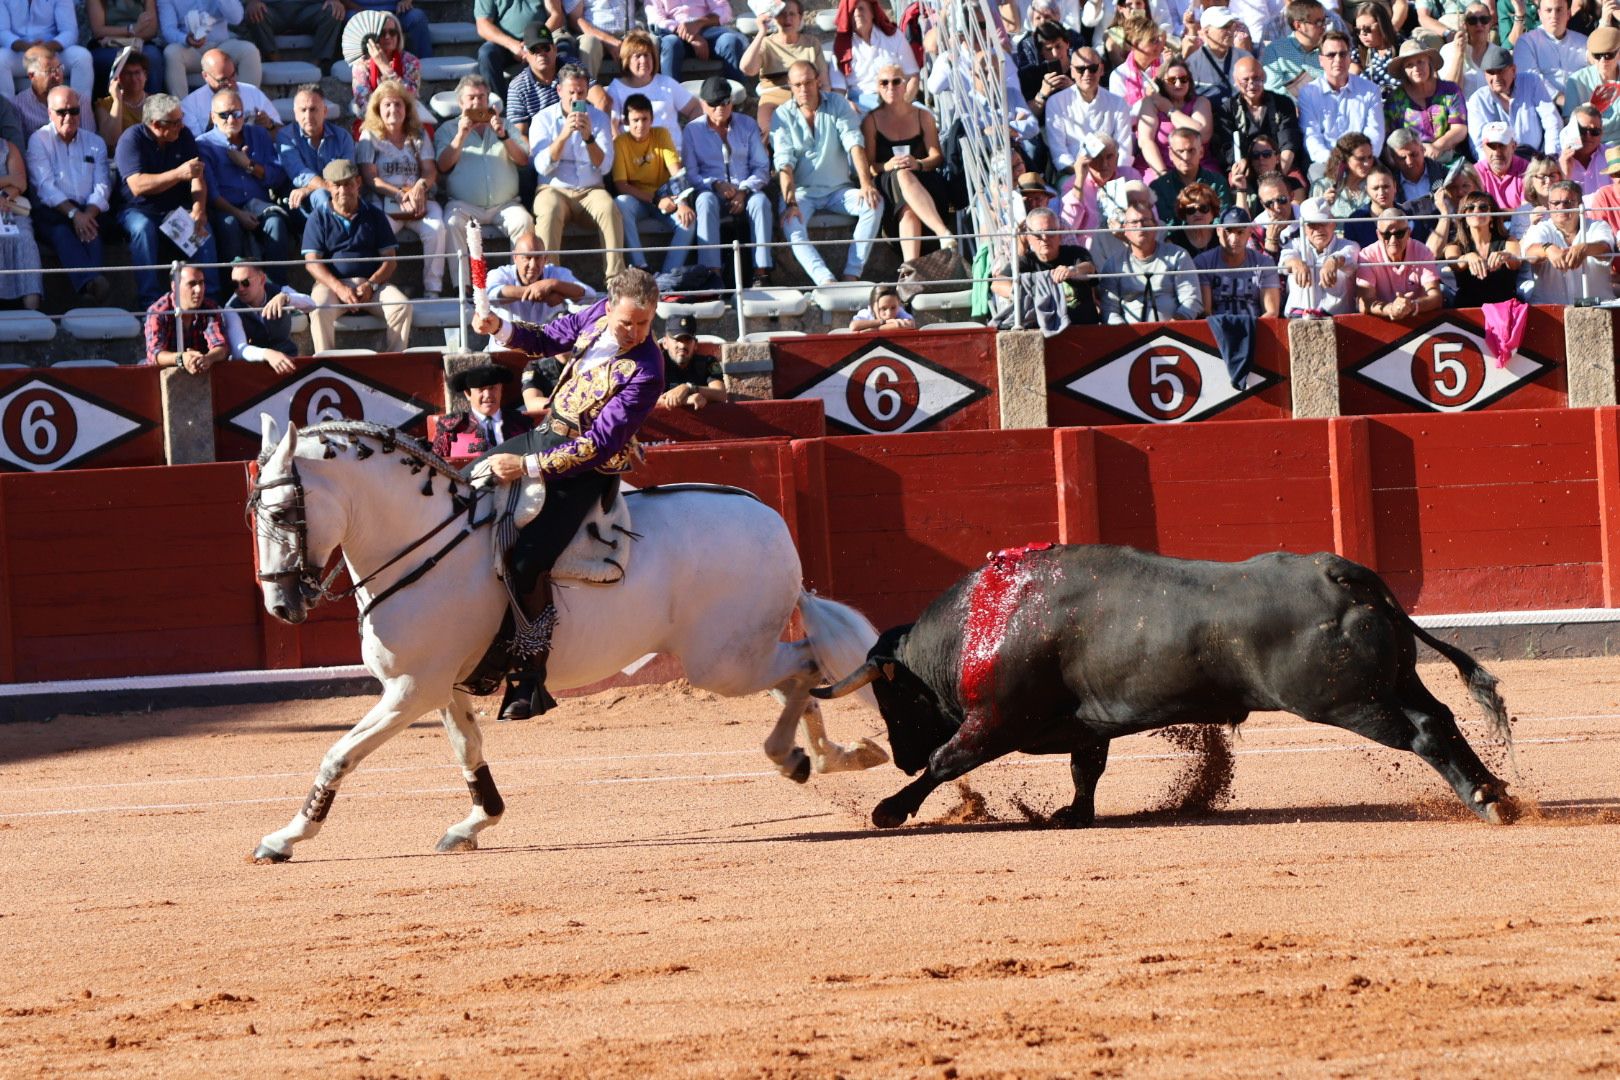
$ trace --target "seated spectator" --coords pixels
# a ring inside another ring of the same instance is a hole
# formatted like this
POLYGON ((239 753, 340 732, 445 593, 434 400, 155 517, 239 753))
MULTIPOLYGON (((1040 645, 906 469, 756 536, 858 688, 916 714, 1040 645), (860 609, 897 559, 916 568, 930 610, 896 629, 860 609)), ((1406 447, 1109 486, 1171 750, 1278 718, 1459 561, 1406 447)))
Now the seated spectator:
POLYGON ((566 10, 566 24, 574 32, 579 61, 588 69, 588 77, 594 80, 600 71, 605 57, 611 56, 622 62, 621 48, 625 35, 636 28, 629 5, 620 0, 561 0, 566 10))
MULTIPOLYGON (((1468 138, 1466 107, 1461 89, 1454 83, 1442 81, 1436 76, 1440 61, 1438 51, 1427 47, 1424 43, 1414 40, 1403 44, 1398 60, 1389 65, 1390 72, 1400 78, 1401 86, 1389 95, 1384 112, 1387 130, 1405 127, 1417 133, 1425 148, 1426 158, 1448 164, 1468 138)), ((1381 149, 1382 139, 1374 138, 1375 150, 1381 149)))
MULTIPOLYGON (((1359 208, 1346 218, 1342 234, 1363 250, 1377 240, 1378 220, 1385 210, 1396 209, 1398 188, 1392 173, 1380 164, 1370 173, 1365 185, 1369 200, 1367 205, 1359 208)), ((1421 226, 1413 222, 1413 240, 1420 240, 1432 230, 1425 221, 1421 226)))
MULTIPOLYGON (((1349 39, 1337 30, 1323 36, 1321 47, 1322 75, 1299 90, 1299 113, 1310 164, 1309 174, 1312 179, 1322 176, 1337 144, 1347 135, 1355 133, 1368 140, 1374 157, 1382 147, 1386 130, 1386 110, 1379 87, 1367 80, 1349 72, 1349 39)), ((1460 142, 1465 133, 1453 136, 1452 142, 1460 142)))
POLYGON ((1399 85, 1399 80, 1389 73, 1387 66, 1396 59, 1401 37, 1395 27, 1390 7, 1379 0, 1367 0, 1355 7, 1353 18, 1353 38, 1350 70, 1379 87, 1380 92, 1387 95, 1399 85))
POLYGON ((728 0, 645 0, 646 24, 657 37, 663 72, 678 83, 686 58, 708 59, 712 56, 723 63, 727 78, 742 80, 743 76, 739 63, 747 47, 746 38, 730 24, 734 21, 728 0))
MULTIPOLYGON (((1565 178, 1560 170, 1557 160, 1552 158, 1539 158, 1529 163, 1524 178, 1523 201, 1513 216, 1506 221, 1509 235, 1520 241, 1531 226, 1546 218, 1548 213, 1546 209, 1553 185, 1565 178)), ((1456 207, 1460 205, 1463 196, 1472 192, 1462 192, 1452 202, 1450 212, 1457 213, 1456 207)), ((1476 183, 1472 190, 1480 190, 1476 183)))
POLYGON ((871 181, 871 171, 854 108, 839 95, 821 96, 814 66, 799 62, 789 72, 795 102, 777 111, 773 120, 772 146, 782 196, 782 227, 801 266, 818 287, 836 280, 808 235, 808 221, 818 210, 829 209, 858 217, 841 280, 858 281, 881 221, 883 197, 871 181))
POLYGON ((1122 177, 1108 183, 1099 191, 1098 202, 1099 210, 1110 231, 1092 234, 1086 242, 1095 264, 1099 266, 1106 260, 1122 260, 1129 253, 1122 237, 1123 223, 1126 211, 1133 208, 1148 211, 1148 217, 1153 217, 1156 203, 1153 194, 1147 185, 1138 180, 1130 180, 1122 177))
POLYGON ((1193 81, 1193 88, 1199 98, 1206 100, 1214 107, 1218 107, 1237 92, 1234 78, 1236 63, 1244 59, 1252 59, 1252 53, 1235 45, 1236 30, 1242 23, 1224 4, 1203 8, 1199 18, 1199 37, 1196 46, 1186 53, 1186 59, 1193 81))
POLYGON ((1515 153, 1516 144, 1506 124, 1493 121, 1482 133, 1484 150, 1477 170, 1480 186, 1498 206, 1516 206, 1521 202, 1527 161, 1515 153))
POLYGON ((583 105, 589 77, 582 66, 565 66, 558 76, 559 103, 536 114, 531 128, 530 151, 541 184, 534 205, 535 228, 546 250, 557 251, 565 221, 586 217, 595 224, 605 250, 605 270, 609 280, 625 268, 623 224, 617 206, 603 184, 613 169, 613 144, 608 116, 588 104, 581 112, 574 109, 576 102, 583 105))
POLYGON ((28 219, 31 204, 22 196, 28 185, 28 173, 24 155, 15 143, 0 143, 4 156, 5 171, 0 174, 0 270, 25 272, 0 274, 0 302, 17 303, 30 310, 38 309, 43 291, 40 256, 33 229, 28 219))
POLYGON ((1426 205, 1426 200, 1419 200, 1411 204, 1415 212, 1428 212, 1440 214, 1426 243, 1432 248, 1443 250, 1448 243, 1453 228, 1461 226, 1456 216, 1457 208, 1468 195, 1481 190, 1477 170, 1471 165, 1463 163, 1452 163, 1444 180, 1435 190, 1432 200, 1432 206, 1426 205))
POLYGON ((517 380, 512 371, 498 364, 484 363, 456 371, 449 380, 452 393, 465 396, 469 408, 444 415, 439 420, 431 448, 439 456, 446 459, 478 456, 507 440, 534 430, 535 423, 518 405, 508 403, 507 395, 516 389, 517 380))
POLYGON ((1121 166, 1133 166, 1135 138, 1131 107, 1117 94, 1101 87, 1102 64, 1099 53, 1086 47, 1073 55, 1070 69, 1073 85, 1051 96, 1045 108, 1044 134, 1050 151, 1052 169, 1058 173, 1074 172, 1082 141, 1089 133, 1108 134, 1114 141, 1121 166))
POLYGON ((543 109, 556 104, 559 99, 557 87, 557 53, 550 30, 542 23, 534 22, 524 31, 523 42, 524 67, 510 82, 504 95, 506 126, 527 144, 533 117, 543 109))
POLYGON ((711 403, 726 403, 729 399, 719 357, 701 350, 696 334, 696 319, 689 314, 667 323, 665 336, 658 344, 663 354, 666 388, 658 400, 659 405, 671 408, 689 408, 696 411, 711 403))
POLYGON ((705 119, 688 124, 683 132, 682 157, 686 167, 687 182, 696 188, 697 239, 701 246, 698 263, 718 270, 722 263, 720 249, 706 246, 722 242, 721 220, 728 218, 741 225, 753 248, 753 272, 750 283, 756 287, 768 285, 774 261, 773 249, 768 246, 774 238, 774 211, 766 189, 769 183, 770 164, 759 128, 749 116, 734 112, 729 81, 717 76, 707 79, 700 89, 705 119))
POLYGON ((12 97, 12 102, 21 118, 25 131, 32 133, 49 124, 50 118, 46 101, 51 90, 64 84, 64 69, 55 52, 45 45, 33 45, 24 55, 27 84, 12 97))
POLYGON ((553 5, 527 0, 476 0, 473 11, 476 30, 482 41, 477 52, 478 73, 495 94, 505 99, 509 81, 527 66, 528 49, 527 40, 532 27, 545 28, 547 45, 551 44, 552 27, 547 24, 548 10, 553 5))
POLYGON ((578 280, 572 272, 562 265, 548 262, 547 252, 533 233, 526 233, 513 242, 513 262, 491 269, 485 281, 493 311, 510 322, 543 325, 573 306, 592 303, 597 297, 597 292, 578 280))
MULTIPOLYGON (((1036 117, 1043 117, 1046 104, 1053 95, 1073 85, 1069 72, 1072 55, 1075 50, 1085 45, 1085 40, 1053 18, 1046 17, 1037 22, 1035 29, 1024 39, 1031 42, 1031 61, 1026 64, 1019 61, 1017 48, 1013 56, 1018 75, 1020 91, 1036 117)), ((1031 6, 1031 18, 1039 17, 1040 9, 1031 6)))
POLYGON ((371 96, 384 79, 398 80, 415 98, 421 94, 421 67, 419 58, 405 49, 401 24, 396 16, 388 15, 376 38, 368 36, 365 43, 366 58, 351 69, 351 91, 354 113, 364 117, 371 96))
POLYGON ((1410 224, 1402 211, 1392 208, 1382 212, 1377 220, 1377 241, 1359 250, 1356 280, 1362 310, 1367 314, 1394 321, 1437 309, 1443 305, 1440 278, 1433 254, 1426 246, 1410 238, 1410 224))
POLYGON ((98 269, 106 264, 103 252, 103 217, 110 208, 110 176, 106 146, 97 134, 83 129, 79 95, 69 87, 56 87, 49 96, 51 124, 28 136, 27 163, 29 186, 33 192, 32 224, 36 233, 56 253, 75 291, 91 306, 103 305, 112 290, 109 280, 98 269))
MULTIPOLYGON (((113 153, 124 201, 118 220, 129 238, 131 263, 137 268, 187 258, 203 264, 217 262, 216 246, 208 227, 208 193, 204 163, 191 133, 182 125, 180 100, 164 93, 145 98, 142 125, 126 130, 113 153), (175 245, 159 228, 165 219, 182 206, 189 210, 198 247, 191 255, 175 245)), ((143 306, 152 304, 162 289, 155 270, 135 269, 137 295, 143 306)), ((204 271, 206 279, 217 281, 217 272, 211 268, 204 271)))
POLYGON ((400 22, 405 34, 404 48, 418 58, 427 58, 434 55, 431 33, 431 21, 424 9, 412 0, 343 0, 351 14, 356 10, 377 10, 393 16, 400 22))
POLYGON ((107 147, 114 148, 126 129, 140 125, 143 105, 147 95, 148 76, 147 59, 143 53, 137 52, 132 54, 117 78, 110 82, 108 96, 97 100, 94 107, 95 129, 107 147))
POLYGON ((1443 258, 1455 264, 1456 292, 1453 307, 1474 308, 1515 298, 1521 263, 1519 244, 1509 236, 1505 218, 1491 216, 1498 208, 1484 192, 1476 192, 1465 199, 1459 209, 1461 218, 1460 227, 1453 230, 1453 241, 1443 250, 1443 258))
POLYGON ((911 330, 916 328, 915 316, 904 308, 897 287, 890 285, 878 285, 873 287, 867 305, 854 313, 848 328, 857 332, 911 330))
MULTIPOLYGON (((57 68, 57 81, 41 91, 35 82, 35 93, 39 100, 38 115, 44 116, 44 93, 65 80, 80 96, 86 111, 85 121, 92 120, 89 103, 94 89, 93 63, 89 51, 80 44, 78 12, 83 7, 60 0, 44 3, 9 0, 0 14, 0 51, 12 79, 4 85, 8 95, 16 79, 27 75, 32 83, 36 49, 48 56, 57 68)), ((31 132, 46 124, 48 120, 28 124, 31 132)), ((31 114, 25 113, 25 119, 31 119, 31 114)))
POLYGON ((691 255, 690 246, 695 235, 696 216, 680 157, 667 130, 653 126, 651 103, 642 95, 634 94, 625 102, 622 130, 615 140, 613 173, 616 203, 623 225, 625 242, 632 265, 647 270, 647 261, 638 230, 641 220, 663 216, 674 229, 662 259, 662 271, 668 274, 686 263, 691 255))
POLYGON ((1570 120, 1561 131, 1559 164, 1564 178, 1579 184, 1589 196, 1607 183, 1602 171, 1605 165, 1601 115, 1589 104, 1576 107, 1570 120))
POLYGON ((1609 185, 1586 197, 1584 203, 1591 210, 1593 219, 1605 221, 1612 229, 1620 224, 1620 146, 1610 146, 1606 152, 1605 174, 1611 179, 1609 185))
MULTIPOLYGON (((1071 325, 1094 325, 1101 322, 1096 296, 1096 283, 1091 279, 1097 268, 1086 246, 1064 242, 1069 234, 1061 229, 1058 216, 1048 208, 1029 213, 1019 228, 1019 255, 1017 272, 1021 277, 1043 275, 1060 288, 1064 296, 1066 312, 1071 325)), ((1003 266, 992 280, 991 289, 999 297, 1009 301, 1013 293, 1012 283, 1003 266)), ((1023 288, 1033 288, 1035 283, 1026 280, 1021 282, 1023 288)))
POLYGON ((1136 324, 1197 318, 1203 315, 1202 300, 1191 260, 1181 248, 1160 242, 1153 214, 1133 206, 1127 209, 1122 220, 1124 248, 1122 256, 1104 258, 1098 265, 1102 317, 1107 324, 1136 324))
POLYGON ((862 120, 863 141, 890 218, 897 230, 903 259, 912 260, 921 255, 925 227, 939 239, 940 247, 955 248, 956 242, 940 211, 948 206, 949 192, 938 171, 944 156, 940 148, 937 127, 932 114, 903 97, 907 77, 897 64, 881 68, 878 83, 881 103, 862 120))
MULTIPOLYGON (((201 269, 191 266, 181 266, 175 289, 166 290, 147 306, 144 333, 147 364, 162 367, 175 367, 194 375, 202 374, 214 365, 229 358, 230 350, 222 318, 215 302, 208 294, 205 275, 201 269), (175 310, 177 294, 179 299, 179 311, 175 310)), ((154 95, 160 98, 170 95, 154 95)))
POLYGON ((1296 105, 1290 96, 1265 89, 1263 69, 1251 56, 1237 60, 1233 67, 1235 93, 1225 99, 1215 113, 1214 151, 1217 165, 1233 179, 1241 181, 1231 170, 1252 156, 1256 140, 1266 138, 1277 157, 1267 168, 1289 174, 1306 161, 1302 158, 1304 143, 1296 105))
POLYGON ((1564 89, 1570 76, 1587 64, 1585 35, 1569 29, 1570 5, 1568 0, 1538 0, 1536 7, 1540 25, 1521 34, 1513 44, 1515 64, 1521 69, 1537 73, 1546 83, 1560 109, 1564 108, 1564 89))
POLYGON ((1204 184, 1195 183, 1187 186, 1176 197, 1174 221, 1187 227, 1167 234, 1166 242, 1179 246, 1192 258, 1217 248, 1220 242, 1214 226, 1216 219, 1223 211, 1213 190, 1204 184))
POLYGON ((425 260, 423 274, 425 298, 436 298, 442 294, 447 238, 442 207, 430 197, 437 183, 437 167, 432 145, 424 133, 415 97, 400 82, 386 80, 371 97, 356 147, 356 163, 371 192, 367 200, 382 208, 396 232, 413 231, 421 239, 425 260))
POLYGON ((229 270, 233 293, 226 302, 223 318, 233 360, 267 363, 278 374, 290 374, 294 369, 292 358, 300 353, 293 339, 293 325, 295 312, 312 312, 316 304, 312 297, 298 292, 289 285, 272 286, 262 268, 238 260, 229 270))
POLYGON ((311 50, 319 66, 326 69, 339 58, 341 33, 347 14, 342 0, 243 0, 244 17, 239 29, 241 36, 255 46, 262 57, 278 58, 280 50, 276 42, 276 35, 310 35, 314 39, 311 50))
POLYGON ((659 57, 650 35, 644 31, 636 30, 626 34, 620 50, 623 67, 622 75, 606 86, 592 87, 587 98, 591 104, 613 118, 613 135, 618 133, 617 122, 630 95, 640 93, 651 102, 654 112, 654 124, 668 132, 675 143, 680 141, 682 121, 694 118, 701 111, 697 99, 674 78, 659 71, 659 57))
POLYGON ((301 242, 306 267, 315 281, 311 294, 318 308, 310 313, 311 332, 316 353, 335 348, 334 322, 341 313, 371 310, 387 322, 386 351, 402 352, 408 344, 413 315, 407 296, 390 282, 397 266, 394 256, 398 250, 392 225, 382 209, 362 201, 359 169, 351 162, 340 158, 328 164, 323 173, 331 197, 329 205, 316 209, 310 216, 301 242))
POLYGON ((1288 289, 1283 311, 1287 318, 1318 317, 1352 314, 1357 311, 1356 272, 1358 249, 1352 242, 1336 235, 1336 222, 1329 204, 1313 197, 1299 206, 1301 233, 1284 247, 1278 266, 1287 277, 1288 289))
POLYGON ((1383 157, 1398 187, 1397 202, 1405 203, 1431 196, 1441 184, 1447 172, 1447 168, 1426 158, 1423 145, 1415 133, 1407 129, 1400 129, 1391 133, 1386 143, 1383 157))
MULTIPOLYGON (((214 127, 196 141, 205 165, 210 201, 210 222, 220 259, 229 262, 245 256, 281 264, 291 257, 295 240, 288 213, 274 202, 271 188, 284 189, 287 178, 280 166, 268 131, 246 122, 242 99, 235 90, 223 90, 215 95, 213 109, 214 127)), ((278 286, 286 283, 287 266, 275 264, 269 273, 278 286)))
POLYGON ((256 84, 240 81, 237 76, 237 64, 225 50, 214 49, 204 54, 200 64, 204 85, 188 94, 181 104, 186 126, 194 136, 200 137, 213 125, 211 112, 214 95, 223 90, 237 91, 243 101, 249 123, 266 128, 273 134, 281 125, 281 118, 275 106, 256 84))
POLYGON ((530 166, 528 146, 513 135, 490 105, 490 88, 481 75, 467 75, 458 82, 457 97, 461 112, 455 124, 440 124, 436 138, 438 174, 444 178, 449 198, 444 209, 450 244, 460 257, 467 252, 467 226, 499 223, 511 243, 533 230, 533 218, 519 201, 519 174, 530 166))
POLYGON ((1135 168, 1119 165, 1119 151, 1111 136, 1097 133, 1085 137, 1081 144, 1074 177, 1070 181, 1063 195, 1059 213, 1064 230, 1077 233, 1103 227, 1104 217, 1099 206, 1099 194, 1106 185, 1117 177, 1140 181, 1140 174, 1135 168))
POLYGON ((1482 60, 1485 84, 1468 98, 1467 109, 1469 135, 1476 159, 1484 154, 1482 135, 1486 125, 1496 121, 1506 124, 1518 145, 1529 151, 1542 151, 1553 156, 1558 151, 1558 135, 1563 123, 1558 111, 1542 80, 1533 73, 1521 79, 1512 60, 1512 53, 1499 46, 1490 46, 1482 60))
MULTIPOLYGON (((156 0, 162 37, 167 43, 164 48, 165 84, 169 94, 178 99, 186 98, 189 88, 187 73, 201 70, 205 50, 217 49, 226 53, 234 63, 233 76, 239 72, 243 81, 257 87, 262 79, 261 57, 257 47, 233 31, 246 15, 241 0, 156 0)), ((209 96, 222 87, 209 86, 209 96)), ((206 99, 199 111, 207 114, 206 99)))
POLYGON ((1461 86, 1464 102, 1471 102, 1473 95, 1486 86, 1484 61, 1491 48, 1500 48, 1495 42, 1494 24, 1496 20, 1493 6, 1485 0, 1465 0, 1466 4, 1461 20, 1463 25, 1460 32, 1440 49, 1439 79, 1461 86))
POLYGON ((878 83, 880 69, 890 64, 899 65, 907 79, 906 100, 915 100, 920 86, 919 67, 910 45, 900 34, 889 11, 881 0, 840 0, 837 10, 835 36, 833 46, 834 58, 845 81, 849 101, 863 114, 879 105, 878 83))
MULTIPOLYGON (((1170 57, 1161 66, 1161 73, 1150 92, 1140 102, 1140 117, 1136 125, 1137 144, 1144 177, 1150 182, 1173 169, 1169 159, 1170 138, 1175 131, 1190 130, 1199 135, 1202 145, 1206 146, 1213 134, 1212 110, 1209 102, 1193 93, 1190 69, 1184 61, 1170 57)), ((1207 156, 1199 165, 1214 164, 1207 156)))
POLYGON ((160 28, 155 0, 87 0, 85 5, 95 86, 103 87, 108 84, 112 67, 126 47, 143 57, 142 71, 148 74, 148 80, 141 88, 141 94, 161 90, 153 73, 162 66, 163 56, 159 38, 160 28))
POLYGON ((1359 132, 1352 132, 1341 137, 1334 145, 1321 176, 1312 187, 1312 194, 1327 200, 1335 217, 1345 217, 1369 202, 1364 183, 1377 164, 1376 150, 1368 136, 1359 132))
POLYGON ((1323 75, 1324 69, 1319 53, 1327 26, 1325 7, 1317 0, 1291 0, 1285 10, 1290 33, 1267 44, 1262 52, 1261 61, 1266 73, 1266 88, 1274 92, 1287 94, 1297 99, 1305 86, 1323 75))
POLYGON ((1230 203, 1230 190, 1224 178, 1201 166, 1203 158, 1203 140, 1197 132, 1189 128, 1179 128, 1170 137, 1170 170, 1157 178, 1149 185, 1155 196, 1160 221, 1180 223, 1176 217, 1177 199, 1183 188, 1195 183, 1203 185, 1213 190, 1222 209, 1230 203))
POLYGON ((788 68, 801 59, 815 66, 820 87, 824 94, 831 92, 828 71, 820 36, 804 29, 803 0, 786 0, 774 19, 760 19, 757 33, 738 63, 744 75, 757 78, 758 105, 756 119, 761 132, 770 130, 771 118, 777 108, 789 102, 792 96, 788 83, 788 68))
POLYGON ((1023 205, 1023 217, 1027 217, 1029 213, 1037 209, 1048 208, 1058 196, 1057 192, 1046 184, 1040 173, 1024 172, 1016 178, 1018 194, 1023 205))
POLYGON ((1275 317, 1281 313, 1280 283, 1274 263, 1249 245, 1253 225, 1247 211, 1233 207, 1222 212, 1217 232, 1219 246, 1203 252, 1193 259, 1194 268, 1221 272, 1201 274, 1199 279, 1205 315, 1245 314, 1257 317, 1275 317))
MULTIPOLYGON (((1277 171, 1278 153, 1269 136, 1257 133, 1249 142, 1249 155, 1227 170, 1232 205, 1242 208, 1254 215, 1261 209, 1257 188, 1259 178, 1277 171)), ((1303 194, 1303 186, 1295 176, 1284 176, 1291 195, 1296 189, 1303 194)))
POLYGON ((318 84, 310 83, 299 87, 294 98, 294 122, 283 127, 278 134, 276 150, 278 163, 287 179, 289 189, 285 202, 295 219, 294 224, 300 235, 310 213, 330 203, 329 186, 322 175, 326 165, 337 159, 354 160, 356 143, 346 126, 331 122, 328 118, 327 102, 318 84))
POLYGON ((1269 173, 1261 177, 1258 186, 1259 199, 1262 209, 1254 218, 1260 251, 1274 263, 1278 261, 1284 248, 1299 235, 1299 225, 1287 180, 1279 173, 1269 173))
POLYGON ((1531 303, 1569 306, 1582 302, 1606 302, 1616 297, 1609 270, 1615 247, 1615 233, 1605 220, 1586 220, 1582 210, 1582 192, 1579 184, 1566 180, 1554 184, 1548 201, 1549 217, 1529 229, 1522 242, 1524 260, 1532 270, 1531 303))

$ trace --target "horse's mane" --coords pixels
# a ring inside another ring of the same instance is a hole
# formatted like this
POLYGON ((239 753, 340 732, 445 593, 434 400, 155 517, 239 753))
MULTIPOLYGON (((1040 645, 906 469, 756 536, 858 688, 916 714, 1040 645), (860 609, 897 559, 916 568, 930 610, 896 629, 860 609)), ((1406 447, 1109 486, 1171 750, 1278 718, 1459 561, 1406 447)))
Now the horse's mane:
MULTIPOLYGON (((394 428, 368 421, 344 419, 319 423, 299 430, 300 440, 306 437, 318 438, 329 447, 329 457, 335 444, 330 441, 335 437, 353 440, 358 447, 360 439, 368 439, 377 442, 381 451, 386 454, 397 450, 403 457, 457 483, 465 481, 461 473, 419 440, 394 428)), ((262 453, 259 460, 261 465, 267 460, 268 454, 262 453)), ((371 452, 368 448, 361 456, 366 458, 371 452)))

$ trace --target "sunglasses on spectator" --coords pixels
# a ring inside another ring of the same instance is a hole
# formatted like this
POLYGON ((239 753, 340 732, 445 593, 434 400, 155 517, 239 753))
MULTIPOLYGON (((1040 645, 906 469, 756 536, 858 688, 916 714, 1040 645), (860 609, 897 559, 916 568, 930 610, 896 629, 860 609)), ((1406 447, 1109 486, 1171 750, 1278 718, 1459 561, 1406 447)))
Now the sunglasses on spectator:
POLYGON ((252 283, 251 277, 237 278, 233 277, 231 280, 236 290, 240 291, 250 287, 252 283))
POLYGON ((1489 213, 1491 208, 1490 204, 1481 202, 1467 205, 1462 208, 1462 212, 1466 214, 1470 214, 1489 213))
POLYGON ((1277 153, 1274 149, 1267 147, 1256 147, 1250 150, 1250 156, 1257 158, 1266 158, 1275 157, 1277 153))
POLYGON ((1602 127, 1588 127, 1584 125, 1578 125, 1579 132, 1583 137, 1592 138, 1597 138, 1602 136, 1602 127))
POLYGON ((1183 209, 1183 213, 1187 215, 1198 214, 1214 214, 1215 208, 1206 204, 1196 204, 1187 206, 1183 209))
POLYGON ((71 108, 61 108, 52 110, 53 115, 60 117, 69 117, 79 115, 80 110, 71 108))
POLYGON ((1292 201, 1286 196, 1282 197, 1276 197, 1271 199, 1263 200, 1263 205, 1269 208, 1278 208, 1286 206, 1292 201))
POLYGON ((876 83, 880 86, 893 86, 902 85, 906 82, 904 78, 891 78, 887 79, 879 79, 876 83))
POLYGON ((228 110, 221 110, 214 113, 215 117, 219 119, 241 119, 244 115, 244 109, 232 109, 228 110))
POLYGON ((1164 78, 1164 82, 1168 85, 1175 86, 1188 85, 1191 81, 1189 77, 1185 76, 1172 76, 1164 78))
POLYGON ((1599 62, 1611 60, 1616 56, 1616 51, 1611 50, 1604 52, 1591 54, 1594 62, 1599 62))
POLYGON ((1357 33, 1361 35, 1370 34, 1376 32, 1379 28, 1375 23, 1368 25, 1358 25, 1356 28, 1357 33))
POLYGON ((1380 237, 1388 239, 1390 238, 1399 239, 1404 238, 1408 235, 1409 229, 1402 227, 1398 228, 1392 228, 1380 233, 1380 237))
POLYGON ((1464 20, 1467 25, 1480 26, 1487 26, 1493 21, 1491 16, 1484 13, 1479 15, 1466 15, 1464 20))
POLYGON ((1339 59, 1347 57, 1349 55, 1347 50, 1341 50, 1333 52, 1325 52, 1320 53, 1321 60, 1339 59))
POLYGON ((182 120, 178 118, 169 119, 159 119, 152 121, 153 125, 160 128, 169 129, 175 128, 181 126, 182 120))
POLYGON ((1077 63, 1072 65, 1071 70, 1077 74, 1084 75, 1097 73, 1102 66, 1098 63, 1077 63))

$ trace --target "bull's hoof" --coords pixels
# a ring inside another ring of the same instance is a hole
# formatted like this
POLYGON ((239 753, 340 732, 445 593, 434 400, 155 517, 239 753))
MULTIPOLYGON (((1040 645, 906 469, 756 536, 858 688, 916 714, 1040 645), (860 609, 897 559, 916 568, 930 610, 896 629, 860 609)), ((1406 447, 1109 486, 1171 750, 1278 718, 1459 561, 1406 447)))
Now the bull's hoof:
POLYGON ((892 800, 884 800, 875 807, 872 816, 873 825, 881 829, 890 829, 902 826, 910 815, 892 804, 892 800))
POLYGON ((478 846, 476 835, 463 835, 453 832, 447 832, 438 842, 436 846, 436 852, 443 853, 464 852, 477 850, 478 846))
POLYGON ((1517 803, 1511 798, 1503 797, 1483 804, 1478 809, 1479 816, 1486 822, 1493 825, 1511 825, 1520 817, 1517 803))
POLYGON ((1094 825, 1095 819, 1095 812, 1079 809, 1071 805, 1056 810, 1049 818, 1049 824, 1055 827, 1069 829, 1088 828, 1094 825))
POLYGON ((782 768, 783 775, 798 784, 804 784, 808 782, 812 771, 812 764, 809 757, 802 748, 795 747, 790 757, 788 765, 782 768))
POLYGON ((253 854, 252 860, 255 864, 264 865, 283 863, 289 861, 291 856, 291 851, 281 851, 264 844, 260 844, 253 854))

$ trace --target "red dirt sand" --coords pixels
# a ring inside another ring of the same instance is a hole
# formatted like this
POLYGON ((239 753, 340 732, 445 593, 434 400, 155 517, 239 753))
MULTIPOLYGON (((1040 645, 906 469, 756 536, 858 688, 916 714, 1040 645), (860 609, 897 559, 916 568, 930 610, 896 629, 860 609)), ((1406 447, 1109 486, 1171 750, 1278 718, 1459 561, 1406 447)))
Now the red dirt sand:
MULTIPOLYGON (((411 727, 350 777, 324 830, 285 866, 252 866, 251 848, 298 809, 323 750, 370 702, 357 699, 225 710, 186 710, 0 727, 0 941, 0 1075, 641 1076, 1614 1076, 1620 1073, 1620 660, 1497 663, 1519 723, 1520 793, 1538 800, 1527 820, 1507 829, 1478 824, 1417 759, 1283 716, 1256 717, 1238 733, 1231 800, 1217 812, 1163 811, 1189 762, 1164 738, 1121 739, 1099 792, 1099 827, 1069 832, 1029 823, 1069 800, 1065 760, 1016 758, 983 770, 930 798, 921 824, 882 834, 866 825, 871 806, 905 782, 893 766, 794 785, 772 773, 757 748, 775 711, 766 698, 724 701, 683 689, 604 693, 523 725, 486 724, 487 750, 509 811, 478 854, 435 856, 432 845, 469 803, 437 722, 411 727)), ((1449 670, 1424 670, 1479 747, 1484 726, 1449 670)), ((874 732, 876 719, 841 701, 828 720, 844 740, 874 732)))

